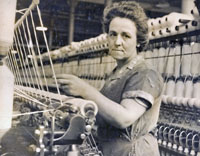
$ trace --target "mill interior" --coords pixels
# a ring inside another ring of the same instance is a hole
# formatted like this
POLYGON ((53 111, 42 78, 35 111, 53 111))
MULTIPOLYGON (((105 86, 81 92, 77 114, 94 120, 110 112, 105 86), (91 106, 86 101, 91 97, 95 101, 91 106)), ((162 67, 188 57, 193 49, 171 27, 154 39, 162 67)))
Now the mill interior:
MULTIPOLYGON (((101 156, 102 154, 96 145, 95 140, 92 133, 95 128, 95 119, 98 112, 98 106, 92 101, 85 100, 79 97, 72 97, 64 94, 64 90, 60 89, 55 75, 66 73, 75 75, 82 79, 99 90, 101 89, 105 81, 106 76, 115 68, 116 64, 115 60, 108 54, 108 47, 107 36, 102 29, 102 22, 103 10, 105 6, 121 0, 52 0, 48 1, 44 0, 9 0, 0 4, 0 18, 2 19, 0 28, 0 87, 0 135, 0 155, 23 156, 35 155, 42 156, 48 155, 73 156, 78 156, 81 154, 85 156, 101 156)), ((146 50, 138 54, 143 56, 148 63, 153 65, 162 76, 164 82, 164 86, 157 130, 154 135, 157 139, 161 156, 185 156, 189 155, 196 156, 200 155, 200 45, 200 22, 199 17, 200 2, 189 0, 176 0, 172 1, 168 0, 136 0, 144 9, 148 18, 149 36, 149 44, 146 50)))

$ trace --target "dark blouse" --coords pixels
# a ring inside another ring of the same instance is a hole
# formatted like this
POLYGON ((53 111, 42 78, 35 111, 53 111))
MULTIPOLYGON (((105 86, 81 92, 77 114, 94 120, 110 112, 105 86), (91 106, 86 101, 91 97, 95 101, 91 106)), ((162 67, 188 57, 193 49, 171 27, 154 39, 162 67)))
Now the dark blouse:
POLYGON ((149 133, 156 125, 158 118, 160 106, 163 83, 162 78, 159 73, 158 73, 147 64, 142 57, 138 56, 127 65, 128 66, 123 67, 121 71, 116 74, 115 69, 107 79, 104 86, 101 91, 101 93, 110 99, 120 104, 123 99, 133 99, 143 107, 147 107, 147 110, 133 125, 128 128, 124 129, 119 129, 112 126, 107 123, 100 117, 98 117, 98 134, 100 143, 104 156, 130 156, 135 154, 138 156, 144 155, 145 156, 149 155, 153 156, 155 155, 159 155, 157 145, 156 139, 149 133))

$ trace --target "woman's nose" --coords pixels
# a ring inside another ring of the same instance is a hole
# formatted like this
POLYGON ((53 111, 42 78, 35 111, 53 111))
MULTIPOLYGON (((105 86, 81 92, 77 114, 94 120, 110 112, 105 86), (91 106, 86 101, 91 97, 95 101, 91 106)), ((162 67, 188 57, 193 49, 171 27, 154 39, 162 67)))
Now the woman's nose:
POLYGON ((116 45, 121 45, 123 41, 121 36, 119 35, 117 35, 115 42, 116 45))

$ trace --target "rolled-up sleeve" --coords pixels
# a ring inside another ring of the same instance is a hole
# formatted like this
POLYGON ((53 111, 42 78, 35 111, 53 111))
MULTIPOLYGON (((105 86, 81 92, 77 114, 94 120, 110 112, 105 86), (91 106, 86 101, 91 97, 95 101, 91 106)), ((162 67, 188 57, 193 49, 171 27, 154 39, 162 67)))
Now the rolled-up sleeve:
POLYGON ((163 84, 162 79, 159 74, 155 71, 150 69, 146 69, 146 70, 139 72, 136 74, 135 74, 128 79, 126 84, 122 95, 122 99, 135 99, 137 102, 145 107, 149 108, 154 104, 154 100, 161 95, 162 91, 162 88, 163 84))

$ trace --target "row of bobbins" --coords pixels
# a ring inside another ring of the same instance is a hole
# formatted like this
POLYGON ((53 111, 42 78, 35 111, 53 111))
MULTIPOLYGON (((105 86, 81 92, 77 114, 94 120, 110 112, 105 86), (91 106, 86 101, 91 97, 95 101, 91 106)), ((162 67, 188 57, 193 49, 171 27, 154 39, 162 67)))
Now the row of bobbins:
MULTIPOLYGON (((75 75, 86 81, 90 84, 98 89, 100 89, 102 86, 106 77, 106 75, 108 75, 116 65, 116 63, 112 57, 106 54, 102 56, 92 57, 89 56, 93 54, 86 54, 88 55, 84 58, 83 56, 81 59, 71 60, 63 63, 57 64, 54 65, 55 73, 58 74, 62 73, 71 74, 75 75)), ((45 71, 50 78, 51 75, 51 71, 49 65, 47 66, 48 65, 44 66, 45 70, 45 71)))
MULTIPOLYGON (((160 124, 158 127, 158 142, 160 145, 172 150, 176 151, 185 155, 188 155, 195 156, 199 154, 200 154, 200 135, 199 133, 195 131, 189 130, 183 128, 171 126, 163 124, 160 124)), ((164 154, 160 153, 162 154, 160 155, 166 155, 164 154)))
POLYGON ((162 17, 154 18, 148 20, 149 34, 149 38, 151 39, 155 39, 178 34, 196 30, 199 28, 199 13, 196 7, 192 9, 190 14, 188 15, 186 14, 173 12, 169 14, 162 17))
POLYGON ((161 46, 151 48, 146 51, 141 53, 146 59, 148 63, 154 66, 158 72, 162 75, 164 80, 165 80, 163 102, 167 104, 183 105, 191 107, 196 106, 194 107, 200 108, 200 62, 199 64, 200 55, 199 48, 200 50, 199 36, 195 36, 195 37, 188 39, 187 42, 182 43, 176 42, 178 43, 172 43, 168 42, 162 43, 167 45, 159 45, 161 46))
MULTIPOLYGON (((108 48, 107 38, 107 34, 102 34, 98 36, 93 38, 88 39, 78 42, 72 42, 70 46, 71 46, 72 51, 75 50, 75 53, 78 54, 84 53, 87 52, 94 52, 99 50, 103 50, 108 48)), ((70 51, 69 55, 74 55, 71 53, 70 51)))
MULTIPOLYGON (((100 34, 99 36, 88 39, 78 42, 72 42, 72 43, 68 45, 52 51, 50 53, 52 59, 56 59, 65 56, 71 56, 81 54, 83 53, 94 52, 107 49, 108 47, 107 38, 107 34, 100 34)), ((41 57, 42 57, 43 60, 48 59, 49 55, 48 53, 43 53, 41 57)))

